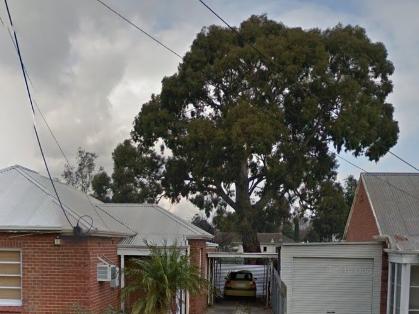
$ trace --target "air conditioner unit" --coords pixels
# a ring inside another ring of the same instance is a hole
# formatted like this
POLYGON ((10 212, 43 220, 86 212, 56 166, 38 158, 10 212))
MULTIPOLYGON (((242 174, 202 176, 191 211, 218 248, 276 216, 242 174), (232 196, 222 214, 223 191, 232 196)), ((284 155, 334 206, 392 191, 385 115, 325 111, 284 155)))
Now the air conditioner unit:
POLYGON ((111 265, 110 268, 111 275, 110 286, 113 288, 115 288, 119 287, 119 267, 115 266, 116 265, 111 265))
POLYGON ((105 264, 99 263, 101 264, 97 264, 97 281, 102 282, 107 282, 111 281, 111 268, 109 264, 105 264))

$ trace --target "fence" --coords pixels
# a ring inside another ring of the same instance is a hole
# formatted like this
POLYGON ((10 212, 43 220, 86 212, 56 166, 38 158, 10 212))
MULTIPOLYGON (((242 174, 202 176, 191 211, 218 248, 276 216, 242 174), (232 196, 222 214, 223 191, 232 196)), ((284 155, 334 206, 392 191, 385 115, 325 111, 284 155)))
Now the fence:
POLYGON ((286 314, 287 309, 286 308, 286 299, 287 291, 286 286, 281 280, 279 274, 275 268, 272 272, 271 289, 271 302, 272 310, 274 314, 286 314))

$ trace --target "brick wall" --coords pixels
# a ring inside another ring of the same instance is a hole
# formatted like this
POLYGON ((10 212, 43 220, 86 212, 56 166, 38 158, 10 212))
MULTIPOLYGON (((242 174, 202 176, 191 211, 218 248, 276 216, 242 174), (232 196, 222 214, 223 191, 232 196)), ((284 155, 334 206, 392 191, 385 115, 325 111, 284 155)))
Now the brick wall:
POLYGON ((383 251, 382 262, 381 286, 380 310, 380 314, 386 314, 387 312, 387 304, 388 284, 388 255, 387 253, 383 251))
POLYGON ((61 246, 54 245, 54 239, 59 235, 55 234, 26 234, 0 233, 0 248, 17 248, 21 250, 22 258, 22 299, 23 303, 21 307, 0 307, 0 313, 72 313, 76 307, 94 313, 102 313, 107 307, 119 308, 119 289, 112 289, 108 282, 99 283, 96 279, 96 266, 98 262, 97 256, 103 256, 118 265, 118 259, 116 251, 117 239, 93 237, 78 239, 71 237, 61 237, 61 246))
POLYGON ((374 239, 374 236, 379 235, 378 227, 377 227, 373 213, 364 187, 362 181, 361 181, 353 206, 352 213, 350 217, 349 223, 345 239, 348 241, 353 241, 357 242, 362 241, 370 241, 374 239))
MULTIPOLYGON (((207 261, 206 240, 188 240, 190 248, 190 262, 201 270, 201 275, 206 278, 207 272, 207 261)), ((206 292, 205 293, 193 296, 190 296, 189 303, 189 314, 200 314, 205 313, 207 306, 208 296, 206 292)))
MULTIPOLYGON (((374 240, 375 236, 379 235, 379 232, 372 209, 369 202, 368 196, 365 189, 364 184, 360 180, 360 185, 353 205, 352 214, 351 214, 345 238, 346 241, 352 241, 357 242, 374 240)), ((383 250, 381 281, 380 311, 380 314, 386 314, 387 308, 387 293, 388 271, 388 259, 387 254, 383 250)))

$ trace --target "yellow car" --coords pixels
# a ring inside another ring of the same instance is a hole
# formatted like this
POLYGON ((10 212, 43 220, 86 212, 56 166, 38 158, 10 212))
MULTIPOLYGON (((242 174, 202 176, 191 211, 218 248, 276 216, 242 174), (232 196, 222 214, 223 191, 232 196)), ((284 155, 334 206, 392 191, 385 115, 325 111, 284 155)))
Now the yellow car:
POLYGON ((250 271, 242 270, 238 271, 230 272, 229 275, 224 279, 226 279, 224 287, 224 298, 233 296, 238 297, 249 297, 256 298, 256 284, 252 274, 250 271))

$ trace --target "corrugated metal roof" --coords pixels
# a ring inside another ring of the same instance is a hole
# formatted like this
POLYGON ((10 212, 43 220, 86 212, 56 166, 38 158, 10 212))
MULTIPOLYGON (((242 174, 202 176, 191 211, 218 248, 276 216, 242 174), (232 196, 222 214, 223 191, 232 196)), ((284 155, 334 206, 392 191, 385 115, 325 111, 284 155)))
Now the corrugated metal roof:
POLYGON ((105 204, 103 203, 98 206, 125 224, 129 225, 133 230, 137 232, 136 236, 126 238, 120 242, 120 247, 144 247, 146 239, 151 244, 158 245, 164 243, 171 244, 176 243, 180 245, 184 244, 186 239, 211 239, 212 235, 199 228, 192 224, 181 219, 172 213, 154 204, 117 204, 111 203, 105 204))
MULTIPOLYGON (((66 219, 59 204, 49 179, 36 172, 20 166, 13 166, 0 171, 0 230, 11 230, 15 231, 26 230, 56 230, 62 232, 72 232, 72 227, 66 219)), ((123 224, 118 222, 115 218, 104 213, 101 209, 96 207, 101 202, 65 184, 55 181, 55 185, 58 193, 71 222, 75 226, 79 220, 82 227, 89 228, 91 223, 89 216, 93 219, 93 226, 91 232, 97 234, 103 233, 104 234, 133 235, 135 233, 123 224)))
MULTIPOLYGON (((257 233, 257 237, 260 244, 278 244, 285 243, 294 242, 293 240, 285 236, 281 233, 257 233)), ((242 243, 241 235, 236 232, 225 232, 217 231, 215 234, 215 239, 214 239, 216 243, 229 242, 240 244, 242 243)))
POLYGON ((406 250, 419 250, 419 173, 361 173, 361 179, 363 182, 374 211, 380 229, 381 235, 389 236, 395 249, 406 250))

